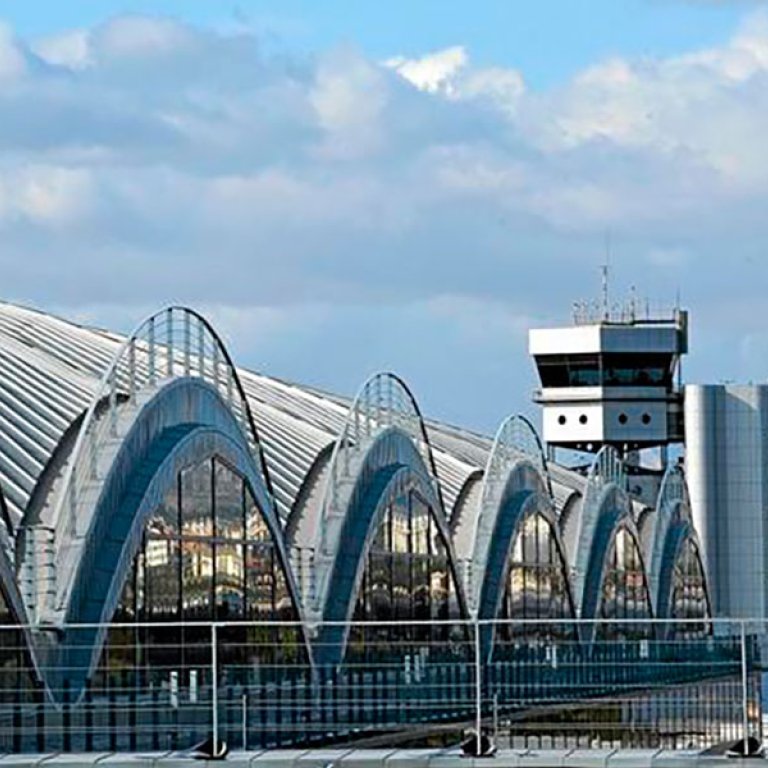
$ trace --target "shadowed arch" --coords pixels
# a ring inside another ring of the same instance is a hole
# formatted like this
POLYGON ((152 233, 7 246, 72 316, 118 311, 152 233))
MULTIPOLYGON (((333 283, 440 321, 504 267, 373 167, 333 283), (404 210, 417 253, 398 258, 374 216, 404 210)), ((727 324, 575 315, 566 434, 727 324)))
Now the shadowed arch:
MULTIPOLYGON (((126 575, 138 547, 146 518, 157 506, 181 469, 215 455, 220 455, 244 478, 261 511, 272 537, 295 609, 300 616, 300 607, 280 528, 269 494, 238 421, 214 388, 199 379, 180 378, 172 380, 160 388, 142 409, 125 437, 106 477, 94 511, 82 555, 72 580, 72 587, 65 614, 66 624, 107 623, 118 601, 126 575)), ((66 667, 89 670, 96 664, 106 629, 65 629, 58 651, 61 662, 66 667)), ((84 680, 73 680, 75 687, 84 680)))
POLYGON ((539 437, 529 420, 520 415, 512 415, 503 420, 497 431, 484 469, 482 487, 472 525, 471 546, 471 583, 469 591, 470 606, 475 614, 480 599, 479 594, 487 568, 488 559, 498 515, 504 508, 506 497, 524 488, 535 489, 544 496, 551 497, 551 484, 548 474, 546 460, 539 437))
MULTIPOLYGON (((670 619, 675 618, 675 610, 672 604, 675 587, 675 572, 681 557, 693 555, 695 569, 701 576, 703 592, 698 606, 703 609, 702 621, 712 616, 704 557, 692 520, 689 495, 684 469, 679 465, 672 465, 666 472, 663 478, 655 509, 647 518, 648 534, 648 578, 654 610, 657 618, 670 619)), ((673 627, 666 623, 658 626, 658 635, 666 637, 673 627)))
MULTIPOLYGON (((675 587, 674 576, 678 561, 684 555, 686 546, 691 546, 703 581, 703 602, 704 614, 698 627, 696 623, 682 627, 683 630, 711 632, 712 626, 707 620, 712 617, 712 611, 706 571, 699 541, 691 521, 686 519, 680 519, 668 530, 663 551, 663 559, 660 567, 658 601, 654 607, 658 618, 663 619, 676 619, 673 601, 675 587)), ((673 634, 673 626, 667 622, 659 626, 659 633, 663 638, 673 634)))
MULTIPOLYGON (((527 518, 531 515, 540 514, 546 521, 553 537, 566 590, 566 598, 572 617, 575 613, 565 552, 549 491, 537 468, 525 461, 519 461, 513 467, 509 474, 499 508, 496 514, 483 573, 477 612, 480 619, 494 619, 498 617, 511 565, 513 545, 527 518)), ((485 631, 483 635, 483 652, 486 657, 491 652, 493 632, 485 631)))
POLYGON ((474 511, 473 506, 468 503, 469 498, 477 489, 478 485, 482 484, 483 476, 483 471, 478 469, 469 473, 461 487, 454 503, 449 520, 449 526, 451 531, 451 535, 455 537, 460 527, 472 523, 466 519, 474 511))
MULTIPOLYGON (((222 340, 204 316, 186 307, 170 306, 149 316, 119 346, 103 374, 84 416, 54 496, 46 506, 45 523, 52 533, 54 569, 56 573, 71 571, 76 567, 65 560, 72 552, 72 530, 91 525, 87 515, 91 510, 92 483, 99 473, 99 460, 103 451, 119 437, 119 421, 125 405, 133 407, 168 381, 197 379, 209 385, 226 403, 232 420, 238 421, 241 435, 248 445, 254 465, 262 475, 259 485, 271 490, 266 463, 249 404, 236 369, 222 340)), ((58 605, 35 605, 36 621, 43 615, 53 623, 61 609, 61 588, 56 584, 58 605)))
MULTIPOLYGON (((600 494, 597 506, 593 537, 588 556, 588 566, 585 574, 580 617, 586 619, 596 619, 604 582, 609 565, 608 558, 614 541, 620 530, 626 529, 637 551, 643 575, 649 615, 653 616, 653 612, 648 585, 647 574, 638 532, 629 509, 626 496, 620 487, 612 483, 605 486, 600 494)), ((582 626, 582 638, 590 642, 596 634, 594 622, 582 626)))
MULTIPOLYGON (((322 622, 348 622, 352 617, 370 544, 390 500, 398 494, 410 489, 417 489, 432 510, 432 520, 437 526, 448 555, 449 567, 455 585, 462 615, 466 615, 464 597, 457 576, 448 526, 443 516, 440 501, 421 455, 408 434, 396 427, 389 427, 380 433, 366 451, 356 476, 349 503, 345 510, 339 545, 328 580, 323 602, 322 622)), ((325 623, 320 626, 314 658, 321 664, 339 664, 343 658, 349 627, 325 623)))

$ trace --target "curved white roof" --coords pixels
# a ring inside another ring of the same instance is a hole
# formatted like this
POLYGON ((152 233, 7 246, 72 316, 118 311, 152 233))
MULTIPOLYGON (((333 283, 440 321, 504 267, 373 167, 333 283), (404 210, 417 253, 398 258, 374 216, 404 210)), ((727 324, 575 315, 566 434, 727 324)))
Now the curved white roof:
MULTIPOLYGON (((39 478, 68 429, 87 408, 101 377, 124 337, 9 303, 0 303, 0 485, 6 501, 13 535, 23 516, 39 478)), ((238 369, 261 439, 281 518, 286 520, 318 455, 339 437, 351 400, 244 369, 238 369)), ((464 485, 484 469, 493 439, 455 426, 429 421, 427 427, 447 513, 450 517, 464 485)), ((574 490, 581 490, 584 480, 580 475, 557 466, 550 466, 558 510, 574 490)))

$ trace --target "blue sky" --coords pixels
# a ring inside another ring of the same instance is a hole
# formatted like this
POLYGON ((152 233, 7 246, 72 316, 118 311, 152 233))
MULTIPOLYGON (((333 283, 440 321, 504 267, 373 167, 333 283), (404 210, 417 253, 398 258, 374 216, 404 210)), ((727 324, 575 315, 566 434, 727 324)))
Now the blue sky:
POLYGON ((372 371, 392 368, 411 382, 427 413, 489 431, 511 411, 528 411, 534 379, 526 351, 526 330, 533 325, 567 322, 572 301, 596 295, 606 233, 611 232, 614 297, 619 300, 631 292, 669 307, 678 293, 693 315, 689 381, 763 380, 768 358, 768 329, 763 319, 768 282, 768 156, 764 137, 768 116, 768 8, 760 3, 707 1, 390 3, 316 2, 11 2, 0 0, 0 261, 3 297, 123 330, 167 302, 190 303, 206 312, 227 337, 239 362, 268 373, 351 394, 372 371))
POLYGON ((640 56, 665 56, 691 48, 717 44, 754 3, 711 0, 619 0, 540 0, 531 3, 512 0, 389 0, 385 2, 361 2, 357 0, 269 0, 229 2, 218 0, 148 0, 128 2, 111 0, 36 1, 0 0, 0 15, 25 36, 48 35, 71 27, 90 26, 122 13, 164 14, 197 24, 226 29, 242 25, 279 40, 281 44, 317 51, 343 42, 361 46, 372 57, 385 58, 397 53, 412 56, 458 44, 466 45, 478 64, 511 66, 523 70, 531 83, 543 88, 557 84, 581 68, 609 55, 640 56))

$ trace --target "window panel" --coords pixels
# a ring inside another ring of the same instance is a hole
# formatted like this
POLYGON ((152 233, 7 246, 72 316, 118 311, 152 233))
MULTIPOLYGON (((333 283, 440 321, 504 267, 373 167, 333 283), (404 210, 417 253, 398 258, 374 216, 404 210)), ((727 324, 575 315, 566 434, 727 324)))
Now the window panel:
POLYGON ((263 515, 250 490, 246 486, 245 490, 246 518, 246 532, 248 541, 253 542, 271 542, 271 536, 266 522, 263 515))
POLYGON ((408 507, 403 498, 399 498, 391 507, 392 545, 392 552, 407 553, 410 551, 410 516, 408 507))
POLYGON ((429 555, 430 517, 431 517, 428 506, 418 494, 413 493, 410 495, 411 507, 412 528, 413 542, 413 552, 418 554, 429 555))
POLYGON ((245 569, 244 546, 243 541, 219 541, 216 545, 216 575, 215 579, 216 609, 217 617, 221 619, 242 619, 245 615, 245 569))
POLYGON ((597 624, 596 635, 598 639, 635 639, 649 637, 651 630, 650 624, 621 623, 621 619, 642 619, 650 617, 650 607, 648 589, 639 549, 633 535, 623 526, 615 533, 608 552, 606 571, 603 578, 598 616, 612 621, 597 624))
POLYGON ((573 638, 574 634, 573 624, 525 624, 516 622, 522 619, 572 619, 564 562, 558 552, 554 531, 548 520, 540 513, 532 513, 522 523, 510 546, 510 561, 506 579, 504 596, 501 602, 498 618, 508 621, 498 627, 496 636, 503 646, 505 640, 518 640, 523 638, 542 637, 550 639, 557 637, 573 638))
POLYGON ((182 590, 183 612, 184 618, 188 620, 213 620, 213 595, 214 553, 212 544, 204 540, 183 540, 181 544, 182 554, 182 590))
POLYGON ((400 620, 408 620, 412 618, 411 611, 411 591, 410 568, 410 558, 408 554, 398 553, 392 559, 393 588, 392 592, 393 598, 393 618, 400 620))
MULTIPOLYGON (((194 621, 251 619, 264 621, 276 618, 293 622, 297 617, 266 521, 240 475, 222 460, 212 459, 184 469, 157 509, 148 517, 144 541, 126 581, 114 621, 194 621)), ((182 666, 207 667, 210 663, 210 630, 206 627, 150 627, 127 631, 134 634, 132 643, 114 641, 115 648, 132 646, 141 666, 151 665, 159 683, 166 683, 168 671, 182 666)), ((221 660, 238 668, 239 674, 248 668, 248 660, 265 662, 278 652, 282 660, 305 658, 300 631, 294 628, 248 628, 221 628, 221 660)), ((120 660, 108 643, 102 656, 102 669, 108 673, 125 667, 126 659, 120 660)))
POLYGON ((698 637, 708 633, 710 626, 706 621, 709 616, 704 573, 699 553, 694 541, 688 536, 683 544, 673 569, 673 583, 670 609, 673 618, 701 619, 701 622, 681 622, 674 625, 673 634, 677 637, 698 637))
POLYGON ((209 460, 193 467, 183 470, 181 474, 181 524, 183 536, 197 536, 212 537, 214 533, 214 527, 212 501, 212 464, 209 460))
POLYGON ((179 536, 178 486, 175 482, 165 495, 164 499, 148 518, 145 529, 149 535, 166 536, 179 536))
POLYGON ((241 477, 220 460, 215 461, 215 497, 216 537, 230 539, 243 539, 245 535, 243 481, 241 477))
POLYGON ((370 599, 371 609, 371 619, 378 621, 391 620, 393 615, 391 594, 392 588, 392 565, 391 558, 386 554, 372 553, 369 558, 369 581, 371 593, 370 599))
POLYGON ((246 597, 248 618, 255 620, 271 618, 274 614, 275 606, 273 556, 273 550, 271 544, 261 543, 249 543, 246 548, 246 597))
POLYGON ((179 619, 180 586, 179 579, 179 543, 177 539, 156 538, 147 536, 144 545, 144 613, 147 621, 174 621, 179 619))

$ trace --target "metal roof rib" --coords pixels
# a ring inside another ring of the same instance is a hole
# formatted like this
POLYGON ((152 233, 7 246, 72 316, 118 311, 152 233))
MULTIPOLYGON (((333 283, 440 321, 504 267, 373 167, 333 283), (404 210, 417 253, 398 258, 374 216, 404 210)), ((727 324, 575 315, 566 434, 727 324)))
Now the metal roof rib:
MULTIPOLYGON (((0 483, 10 510, 16 518, 23 514, 36 484, 67 429, 87 407, 117 347, 124 341, 122 335, 87 327, 23 307, 0 303, 0 483)), ((352 399, 239 368, 239 374, 259 432, 280 515, 285 521, 320 454, 335 442, 344 426, 352 399)), ((446 508, 449 516, 467 483, 484 467, 493 442, 489 437, 451 425, 428 420, 427 431, 446 508)), ((584 488, 581 476, 558 466, 551 466, 556 506, 560 509, 574 491, 584 488)), ((139 358, 136 366, 146 367, 146 360, 139 358)))

